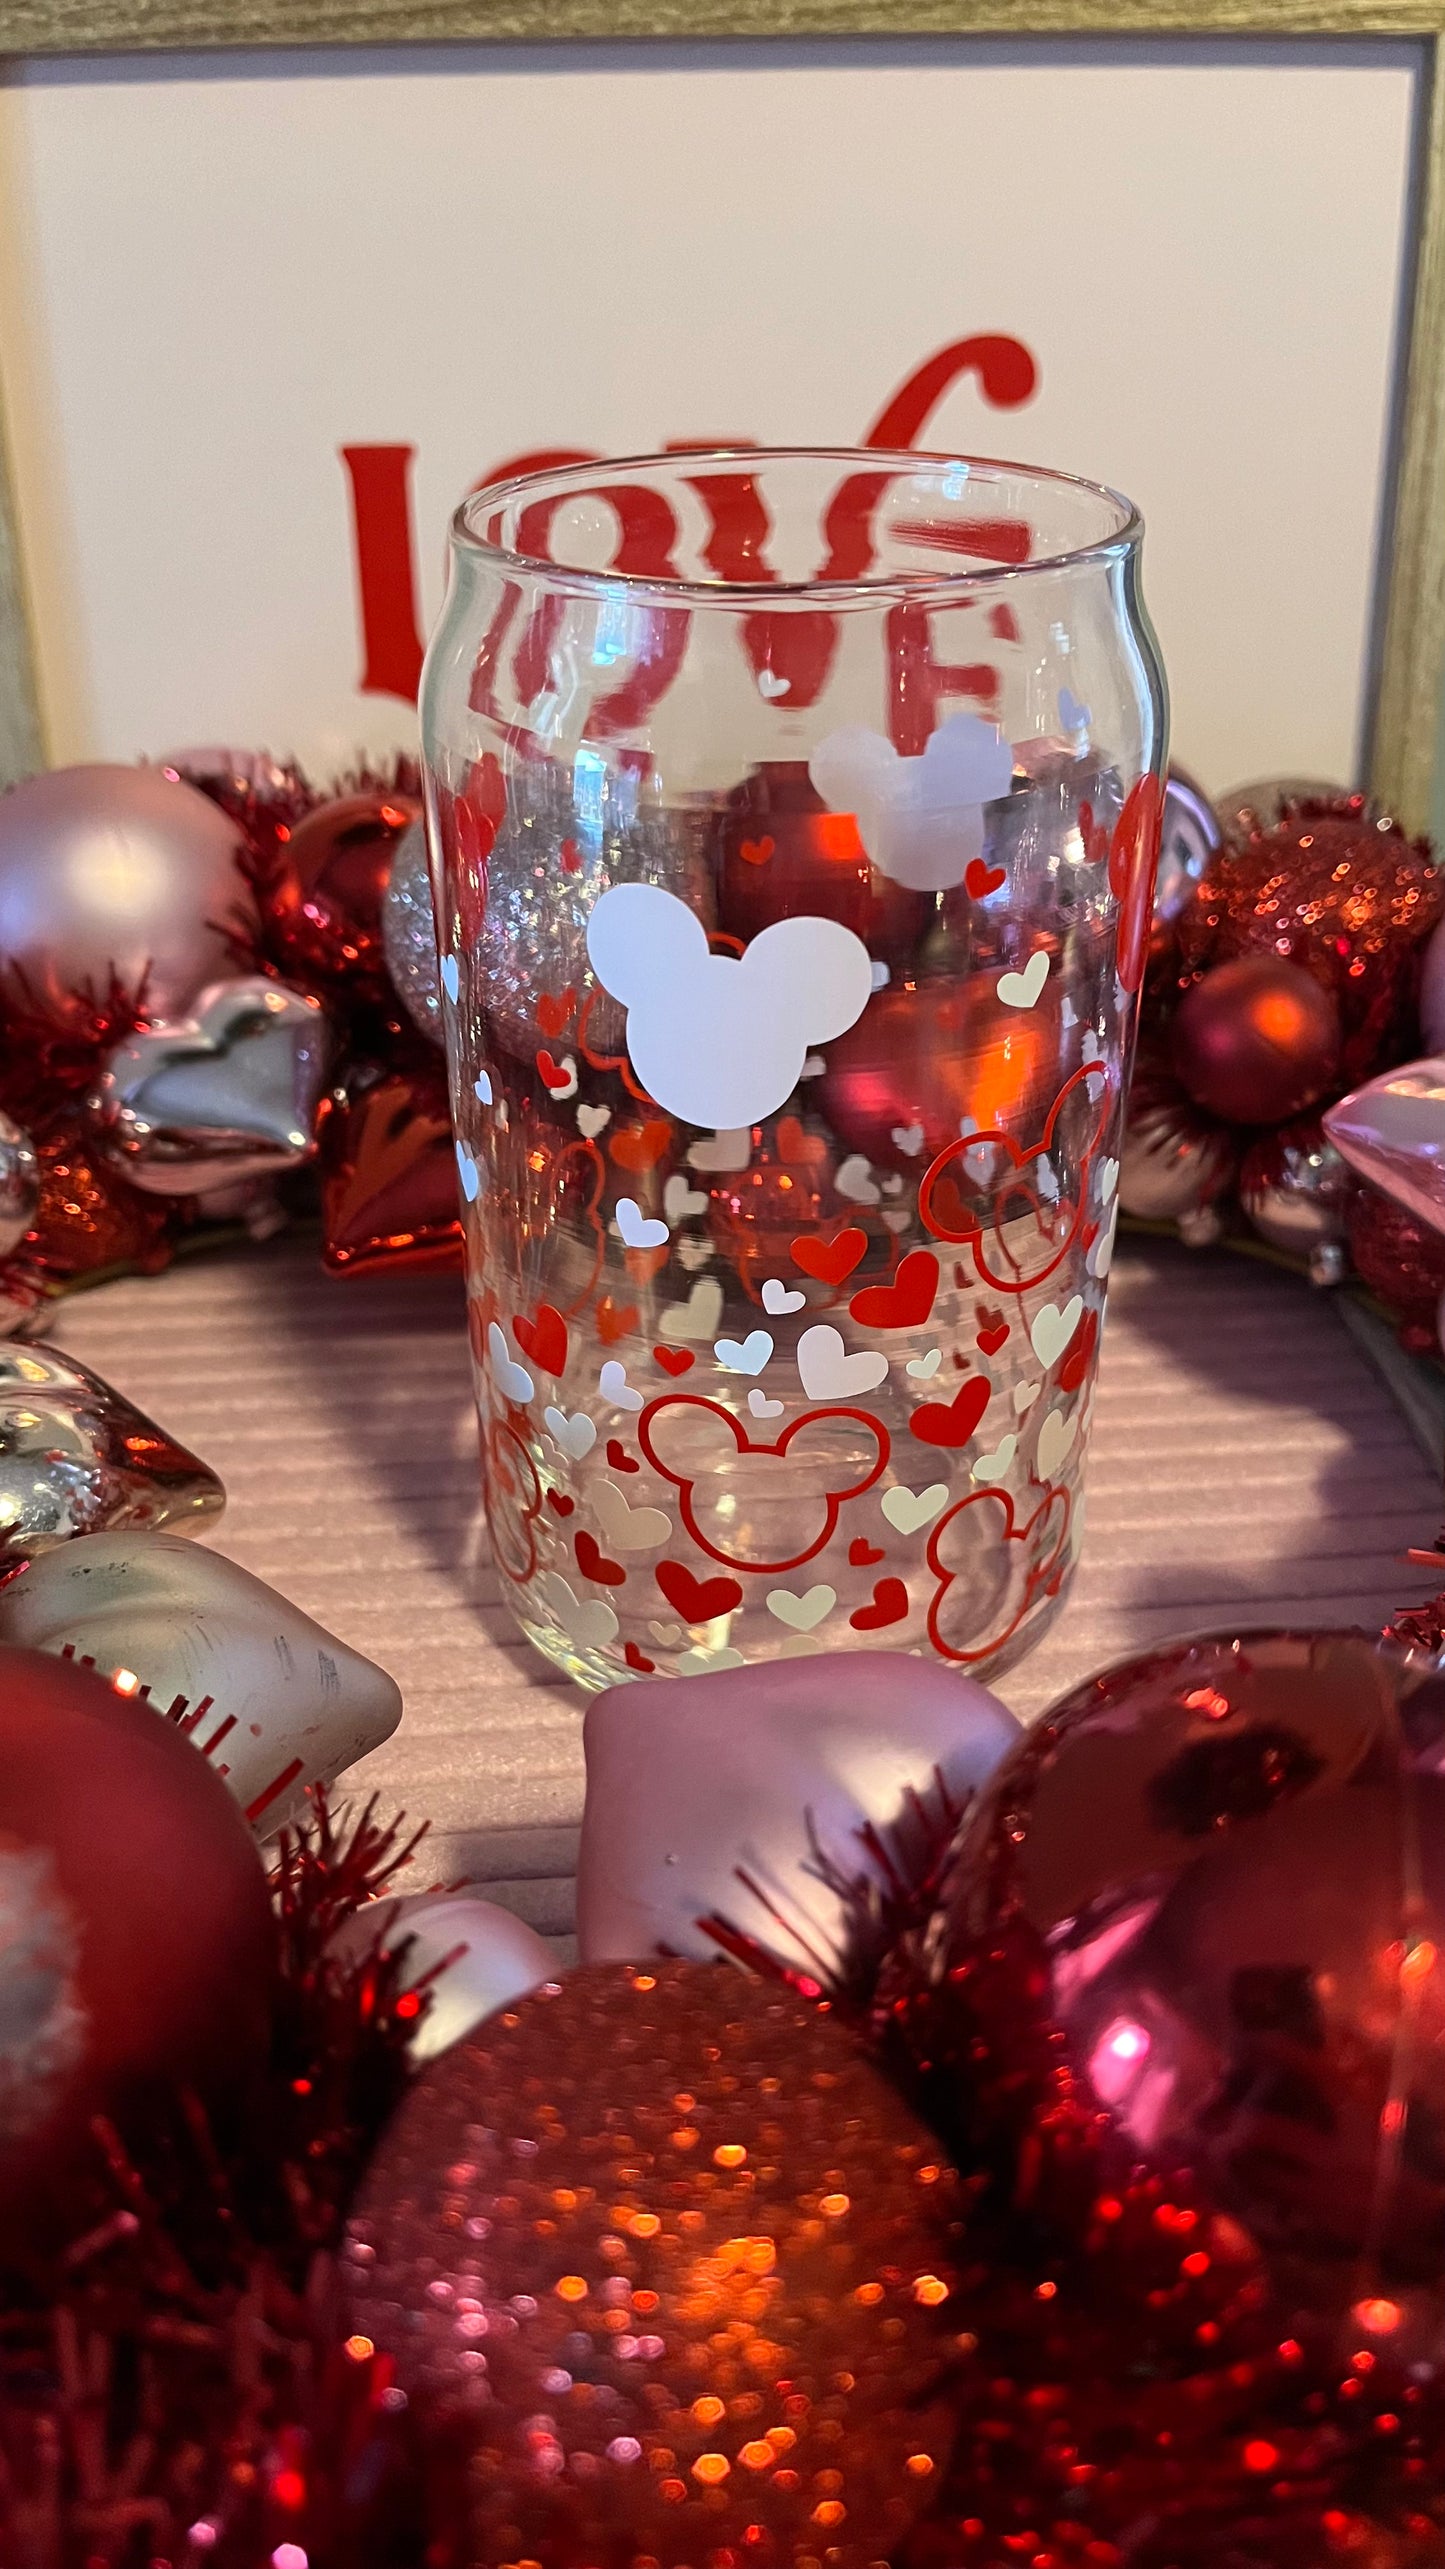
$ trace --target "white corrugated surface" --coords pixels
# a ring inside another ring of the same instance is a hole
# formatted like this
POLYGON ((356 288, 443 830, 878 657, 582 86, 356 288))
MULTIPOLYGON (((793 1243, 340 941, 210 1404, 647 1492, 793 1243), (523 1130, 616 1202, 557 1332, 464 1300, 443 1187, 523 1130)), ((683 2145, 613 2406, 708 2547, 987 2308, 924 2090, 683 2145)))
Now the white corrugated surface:
MULTIPOLYGON (((354 1776, 433 1824, 424 1878, 477 1877, 550 1936, 570 1933, 576 1835, 583 1795, 580 1694, 550 1673, 513 1631, 478 1523, 476 1462, 459 1286, 449 1280, 329 1281, 306 1246, 281 1242, 265 1251, 181 1264, 161 1279, 118 1283, 65 1304, 54 1335, 206 1457, 230 1492, 217 1545, 396 1674, 408 1706, 400 1733, 354 1776)), ((1115 1267, 1088 1481, 1088 1536, 1073 1593, 1051 1634, 1000 1689, 1025 1714, 1113 1655, 1204 1623, 1377 1621, 1430 1584, 1398 1560, 1406 1545, 1434 1541, 1440 1488, 1393 1402, 1325 1299, 1292 1279, 1240 1261, 1153 1247, 1122 1252, 1115 1267)))

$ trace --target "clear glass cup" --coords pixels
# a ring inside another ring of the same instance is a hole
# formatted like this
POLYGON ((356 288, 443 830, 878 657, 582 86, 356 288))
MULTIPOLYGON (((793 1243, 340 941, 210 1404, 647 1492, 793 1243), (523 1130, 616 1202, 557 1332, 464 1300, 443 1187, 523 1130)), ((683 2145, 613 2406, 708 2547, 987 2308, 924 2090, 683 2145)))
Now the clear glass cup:
POLYGON ((469 1261, 469 1309, 491 1541, 523 1631, 585 1686, 858 1645, 929 1652, 980 1675, 1007 1667, 1052 1618, 1075 1560, 1137 993, 1148 941, 1167 721, 1164 674, 1139 587, 1140 517, 1110 490, 1022 466, 905 453, 731 450, 577 467, 481 490, 454 517, 449 595, 425 664, 422 715, 445 1027, 469 1261))

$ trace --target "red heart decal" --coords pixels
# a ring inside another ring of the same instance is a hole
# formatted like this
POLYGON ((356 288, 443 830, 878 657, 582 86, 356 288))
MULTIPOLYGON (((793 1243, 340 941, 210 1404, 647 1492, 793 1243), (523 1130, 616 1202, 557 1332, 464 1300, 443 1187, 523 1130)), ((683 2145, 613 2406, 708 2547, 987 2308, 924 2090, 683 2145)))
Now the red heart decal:
POLYGON ((627 1573, 624 1567, 602 1554, 597 1541, 589 1531, 582 1529, 575 1535, 573 1548, 579 1569, 587 1579, 609 1586, 618 1586, 625 1582, 627 1573))
POLYGON ((1136 994, 1143 978, 1151 930, 1154 885, 1158 862, 1162 815, 1162 793, 1159 777, 1148 771, 1137 780, 1126 799, 1109 846, 1109 886, 1121 903, 1117 952, 1117 974, 1126 991, 1136 994))
POLYGON ((807 1132, 797 1115, 780 1118, 776 1128, 776 1143, 780 1159, 788 1166, 820 1164, 827 1158, 827 1143, 822 1135, 807 1132))
POLYGON ((611 1469, 625 1473, 635 1473, 641 1469, 635 1458, 629 1456, 616 1438, 609 1438, 606 1447, 606 1459, 611 1469))
POLYGON ((553 1093, 570 1090, 575 1082, 575 1070, 560 1067, 547 1049, 540 1049, 536 1056, 536 1068, 546 1087, 553 1093))
POLYGON ((624 1646, 624 1658, 627 1665, 640 1674, 649 1675, 655 1672, 655 1663, 644 1655, 635 1642, 629 1639, 624 1646))
POLYGON ((541 1032, 549 1037, 559 1036, 569 1024, 575 1010, 577 997, 575 987, 569 986, 559 995, 539 994, 536 1006, 536 1019, 541 1032))
POLYGON ((849 1618, 850 1627, 860 1631, 871 1631, 885 1628, 905 1618, 909 1611, 910 1600, 905 1583, 900 1577, 889 1575, 876 1582, 871 1602, 853 1612, 849 1618))
POLYGON ((1084 1224, 1088 1174, 1107 1127, 1115 1076, 1104 1063, 1093 1061, 1082 1064, 1063 1084, 1050 1107, 1039 1141, 1025 1150, 1012 1136, 998 1129, 958 1138, 937 1155, 920 1182, 918 1205, 922 1223, 938 1240, 969 1243, 980 1280, 997 1290, 1015 1295, 1041 1284, 1058 1269, 1073 1248, 1084 1224), (1064 1199, 1058 1207, 1058 1226, 1052 1228, 1039 1199, 1030 1195, 1024 1182, 1026 1170, 1050 1151, 1061 1112, 1074 1093, 1092 1081, 1100 1084, 1091 1123, 1080 1150, 1076 1175, 1078 1203, 1064 1199), (986 1244, 982 1217, 964 1201, 951 1171, 981 1143, 997 1146, 1007 1157, 1011 1169, 993 1191, 988 1214, 992 1244, 986 1244), (1005 1245, 1004 1227, 1013 1220, 1011 1204, 1033 1212, 1044 1257, 1037 1267, 1020 1266, 1013 1244, 1005 1245), (989 1263, 996 1251, 1002 1273, 989 1263))
POLYGON ((912 1435, 925 1444, 950 1449, 965 1447, 975 1433, 988 1406, 992 1391, 989 1383, 981 1377, 964 1383, 951 1403, 926 1403, 911 1414, 909 1424, 912 1435))
POLYGON ((939 1280, 939 1262, 931 1251, 920 1249, 907 1254, 891 1281, 863 1288, 849 1301, 850 1314, 863 1325, 885 1329, 922 1326, 932 1313, 939 1280))
POLYGON ((745 863, 758 867, 770 860, 775 851, 775 842, 770 834, 756 840, 743 839, 738 852, 745 863))
POLYGON ((616 1164, 632 1172, 644 1173, 652 1168, 666 1150, 672 1138, 672 1127, 666 1119, 652 1118, 639 1127, 624 1128, 613 1135, 608 1144, 609 1155, 616 1164))
POLYGON ((883 1548, 871 1545, 865 1537, 857 1537, 850 1544, 848 1558, 850 1565, 857 1567, 872 1566, 885 1557, 883 1548))
POLYGON ((739 1581, 728 1576, 699 1580, 686 1565, 664 1560, 655 1569, 656 1584, 669 1605, 689 1624, 702 1624, 728 1612, 741 1603, 743 1592, 739 1581))
POLYGON ((575 839, 569 837, 562 841, 559 850, 559 860, 562 870, 570 876, 580 872, 582 865, 582 854, 575 839))
POLYGON ((596 1307, 596 1320, 599 1339, 603 1345, 612 1345, 638 1327, 639 1313, 635 1305, 618 1306, 610 1295, 603 1298, 596 1307))
MULTIPOLYGON (((534 1526, 542 1510, 543 1496, 536 1469, 528 1450, 507 1421, 494 1420, 485 1442, 485 1491, 488 1529, 492 1556, 504 1574, 520 1585, 534 1577, 538 1565, 534 1526)), ((576 1502, 551 1490, 547 1494, 556 1514, 566 1517, 576 1502)))
POLYGON ((1097 1313, 1090 1308, 1083 1316, 1059 1367, 1057 1381, 1061 1391, 1071 1394, 1078 1390, 1084 1381, 1098 1338, 1099 1325, 1097 1313))
POLYGON ((831 1286, 840 1286, 856 1268, 865 1254, 868 1244, 866 1232, 849 1225, 827 1242, 805 1236, 792 1240, 790 1253, 794 1264, 804 1273, 831 1286))
POLYGON ((686 1373, 695 1363, 695 1355, 691 1350, 658 1345, 653 1348, 654 1361, 670 1376, 675 1379, 686 1373))
POLYGON ((1072 1512, 1067 1492, 1048 1487, 1027 1522, 1019 1526, 1009 1492, 992 1486, 970 1493, 938 1520, 931 1533, 925 1558, 939 1582, 927 1616, 929 1639, 940 1656, 957 1664, 972 1664, 989 1657, 1013 1637, 1037 1595, 1058 1582, 1072 1512), (948 1637, 950 1598, 956 1589, 963 1622, 955 1640, 948 1637), (1001 1510, 1000 1541, 991 1540, 989 1510, 1001 1510), (988 1596, 991 1570, 994 1597, 988 1596))
POLYGON ((1001 1313, 980 1314, 980 1323, 976 1333, 976 1345, 985 1356, 993 1356, 1004 1346, 1009 1334, 1009 1323, 1001 1313))
POLYGON ((573 1497, 549 1488, 546 1494, 547 1504, 556 1516, 562 1519, 569 1517, 574 1511, 576 1502, 573 1497))
POLYGON ((564 1372, 568 1350, 568 1331, 562 1315, 551 1305, 543 1303, 534 1316, 518 1315, 513 1322, 513 1334, 519 1348, 543 1370, 558 1377, 564 1372))
POLYGON ((1004 866, 990 867, 983 857, 974 857, 967 866, 964 879, 966 892, 972 899, 982 899, 1001 886, 1007 877, 1004 866))

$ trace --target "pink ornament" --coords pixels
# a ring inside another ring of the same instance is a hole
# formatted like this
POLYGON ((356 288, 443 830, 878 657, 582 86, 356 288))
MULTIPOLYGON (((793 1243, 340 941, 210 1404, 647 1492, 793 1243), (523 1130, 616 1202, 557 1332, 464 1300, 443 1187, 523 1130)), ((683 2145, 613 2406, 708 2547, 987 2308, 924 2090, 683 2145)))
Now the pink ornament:
POLYGON ((1346 1161, 1364 1178, 1396 1198, 1433 1230, 1445 1233, 1445 1056, 1435 1055, 1382 1074, 1328 1108, 1323 1117, 1325 1132, 1346 1161))
POLYGON ((905 1653, 845 1652, 714 1673, 681 1686, 664 1679, 616 1687, 593 1698, 586 1715, 587 1793, 578 1870, 578 1933, 583 1961, 638 1960, 662 1952, 714 1957, 719 1949, 696 1922, 717 1913, 789 1962, 811 1972, 840 1958, 847 1927, 847 1903, 819 1877, 819 1853, 847 1880, 874 1872, 859 1834, 866 1824, 885 1830, 902 1817, 908 1792, 926 1790, 937 1771, 955 1800, 974 1793, 1017 1739, 1019 1726, 1001 1702, 981 1685, 905 1653))

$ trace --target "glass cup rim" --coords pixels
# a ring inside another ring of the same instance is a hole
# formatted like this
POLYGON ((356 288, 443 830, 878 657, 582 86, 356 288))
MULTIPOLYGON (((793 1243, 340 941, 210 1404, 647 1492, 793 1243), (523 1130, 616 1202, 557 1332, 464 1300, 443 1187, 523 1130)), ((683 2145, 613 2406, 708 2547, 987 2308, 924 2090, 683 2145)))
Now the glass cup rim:
POLYGON ((482 560, 512 575, 585 595, 632 595, 746 608, 856 604, 892 595, 944 598, 1045 574, 1116 562, 1139 548, 1145 528, 1138 505, 1110 485, 1051 467, 957 452, 796 444, 676 449, 622 457, 609 456, 502 477, 469 493, 452 513, 450 535, 454 557, 482 560), (1119 522, 1109 533, 1023 563, 986 563, 967 570, 911 572, 902 570, 849 579, 755 581, 707 580, 552 564, 487 537, 473 522, 475 515, 507 505, 523 494, 565 496, 594 489, 599 476, 616 477, 732 465, 759 467, 793 461, 834 464, 851 471, 914 473, 924 467, 961 468, 984 477, 1014 476, 1048 488, 1085 493, 1118 513, 1119 522))

